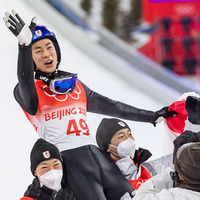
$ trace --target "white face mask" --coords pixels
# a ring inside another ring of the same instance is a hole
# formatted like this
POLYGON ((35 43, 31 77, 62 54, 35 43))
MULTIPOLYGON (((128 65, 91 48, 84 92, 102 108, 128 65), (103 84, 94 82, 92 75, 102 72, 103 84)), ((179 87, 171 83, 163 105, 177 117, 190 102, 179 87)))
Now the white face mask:
MULTIPOLYGON (((136 148, 135 144, 135 140, 129 138, 125 140, 118 145, 118 147, 115 146, 110 144, 109 145, 113 147, 117 148, 118 156, 122 157, 120 158, 125 158, 130 156, 131 157, 133 158, 135 154, 135 150, 136 148)), ((114 154, 116 153, 111 152, 114 154)))
POLYGON ((40 183, 48 188, 53 190, 58 191, 61 189, 61 182, 63 175, 63 171, 61 170, 51 170, 49 171, 44 174, 40 176, 39 177, 40 183))

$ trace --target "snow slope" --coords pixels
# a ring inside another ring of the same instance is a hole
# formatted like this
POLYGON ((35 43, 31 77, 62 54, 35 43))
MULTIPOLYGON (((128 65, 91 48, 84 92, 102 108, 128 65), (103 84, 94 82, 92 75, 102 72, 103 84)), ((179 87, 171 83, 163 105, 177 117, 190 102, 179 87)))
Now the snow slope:
MULTIPOLYGON (((30 171, 30 164, 29 157, 31 149, 38 136, 26 118, 23 112, 13 97, 13 91, 14 87, 17 82, 17 66, 17 40, 5 26, 3 20, 0 20, 1 31, 0 36, 1 50, 0 48, 1 74, 0 82, 1 94, 1 105, 0 126, 1 130, 0 143, 0 158, 1 162, 0 169, 0 198, 4 200, 11 200, 18 199, 23 196, 23 194, 27 187, 32 181, 33 177, 30 171)), ((44 24, 51 28, 56 34, 60 44, 62 55, 61 69, 73 72, 77 72, 80 80, 81 80, 92 89, 108 97, 125 102, 134 106, 151 110, 157 110, 164 106, 163 104, 142 93, 135 87, 126 83, 116 76, 108 71, 71 44, 67 38, 63 38, 51 25, 51 23, 46 21, 35 11, 29 7, 21 0, 1 0, 0 15, 3 18, 5 11, 10 11, 14 8, 20 15, 28 25, 33 16, 38 16, 38 24, 44 24)), ((133 134, 136 140, 136 145, 151 150, 155 158, 163 154, 163 136, 164 130, 162 122, 155 128, 150 124, 126 121, 132 129, 133 134)), ((88 114, 88 122, 91 132, 95 133, 97 127, 101 120, 105 116, 93 114, 88 114)))

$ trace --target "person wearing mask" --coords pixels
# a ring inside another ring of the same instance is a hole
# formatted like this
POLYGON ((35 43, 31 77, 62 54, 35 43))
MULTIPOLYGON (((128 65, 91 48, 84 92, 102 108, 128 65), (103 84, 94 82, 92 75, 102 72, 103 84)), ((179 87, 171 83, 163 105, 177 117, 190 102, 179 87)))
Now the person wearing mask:
POLYGON ((174 170, 168 168, 163 172, 153 177, 145 182, 141 186, 137 191, 133 199, 136 200, 141 200, 145 199, 152 200, 158 199, 156 200, 186 200, 190 199, 195 200, 200 200, 200 142, 194 142, 192 143, 187 143, 183 145, 179 148, 174 156, 174 170))
POLYGON ((62 155, 64 166, 64 171, 68 173, 67 180, 77 199, 98 200, 111 200, 120 199, 126 191, 131 194, 133 189, 126 179, 123 176, 117 166, 112 163, 96 146, 94 138, 87 125, 87 112, 95 113, 118 117, 131 120, 151 123, 155 125, 159 117, 168 117, 174 115, 174 112, 169 112, 167 106, 155 112, 137 108, 117 101, 112 100, 93 91, 77 78, 77 74, 72 73, 59 70, 61 55, 60 47, 55 34, 46 27, 41 25, 36 25, 36 18, 32 19, 30 26, 27 26, 15 10, 11 14, 6 11, 4 19, 5 23, 8 28, 17 38, 19 42, 18 71, 18 83, 14 90, 14 95, 16 100, 22 108, 31 123, 41 138, 43 138, 57 146, 62 155))
POLYGON ((160 158, 149 161, 148 160, 152 155, 148 150, 141 148, 136 149, 136 144, 130 128, 127 123, 126 123, 120 119, 116 118, 103 118, 97 129, 96 136, 96 140, 98 145, 100 149, 109 155, 115 162, 117 166, 118 166, 122 173, 131 184, 134 189, 138 189, 143 182, 170 166, 172 167, 172 158, 173 158, 172 154, 167 155, 160 158))
POLYGON ((56 146, 40 138, 35 143, 31 151, 30 157, 31 165, 31 171, 33 175, 35 177, 32 184, 30 185, 24 195, 20 200, 76 200, 76 199, 73 193, 69 188, 63 181, 62 183, 63 175, 63 167, 61 154, 56 146))

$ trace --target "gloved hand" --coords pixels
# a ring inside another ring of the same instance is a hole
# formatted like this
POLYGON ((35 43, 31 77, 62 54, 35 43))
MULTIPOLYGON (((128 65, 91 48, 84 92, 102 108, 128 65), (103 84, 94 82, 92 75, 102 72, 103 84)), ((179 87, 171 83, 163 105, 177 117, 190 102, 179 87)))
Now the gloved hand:
POLYGON ((8 12, 5 13, 6 18, 5 16, 3 19, 4 20, 6 25, 14 35, 18 38, 19 42, 20 45, 24 45, 27 46, 31 43, 33 31, 34 31, 37 19, 36 17, 33 18, 29 27, 25 25, 24 21, 22 20, 15 10, 12 10, 12 15, 8 12))
POLYGON ((169 106, 165 106, 167 107, 164 107, 161 109, 157 111, 156 110, 157 117, 156 122, 155 120, 154 126, 158 123, 160 122, 165 118, 171 117, 177 114, 175 111, 168 111, 169 106))
POLYGON ((200 98, 193 96, 188 96, 186 99, 185 107, 188 113, 188 119, 191 123, 196 124, 200 124, 200 98))

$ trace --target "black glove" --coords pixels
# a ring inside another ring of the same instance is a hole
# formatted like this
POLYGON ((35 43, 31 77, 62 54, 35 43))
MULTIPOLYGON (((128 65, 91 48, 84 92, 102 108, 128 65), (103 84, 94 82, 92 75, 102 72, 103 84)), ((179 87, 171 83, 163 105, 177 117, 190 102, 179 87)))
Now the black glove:
POLYGON ((165 106, 167 107, 164 107, 161 109, 157 111, 156 110, 157 117, 156 122, 155 120, 154 126, 158 123, 160 122, 165 118, 171 117, 177 114, 175 111, 168 111, 169 106, 165 106))
POLYGON ((185 107, 188 113, 188 119, 191 123, 196 124, 200 124, 200 98, 199 98, 192 96, 188 96, 186 99, 185 107))
POLYGON ((33 31, 34 31, 36 23, 36 17, 33 18, 29 27, 25 25, 24 21, 21 18, 14 9, 13 11, 12 9, 12 15, 8 12, 5 13, 6 17, 3 18, 3 21, 4 19, 6 25, 13 34, 18 38, 19 42, 20 45, 24 45, 27 46, 31 43, 33 31))

